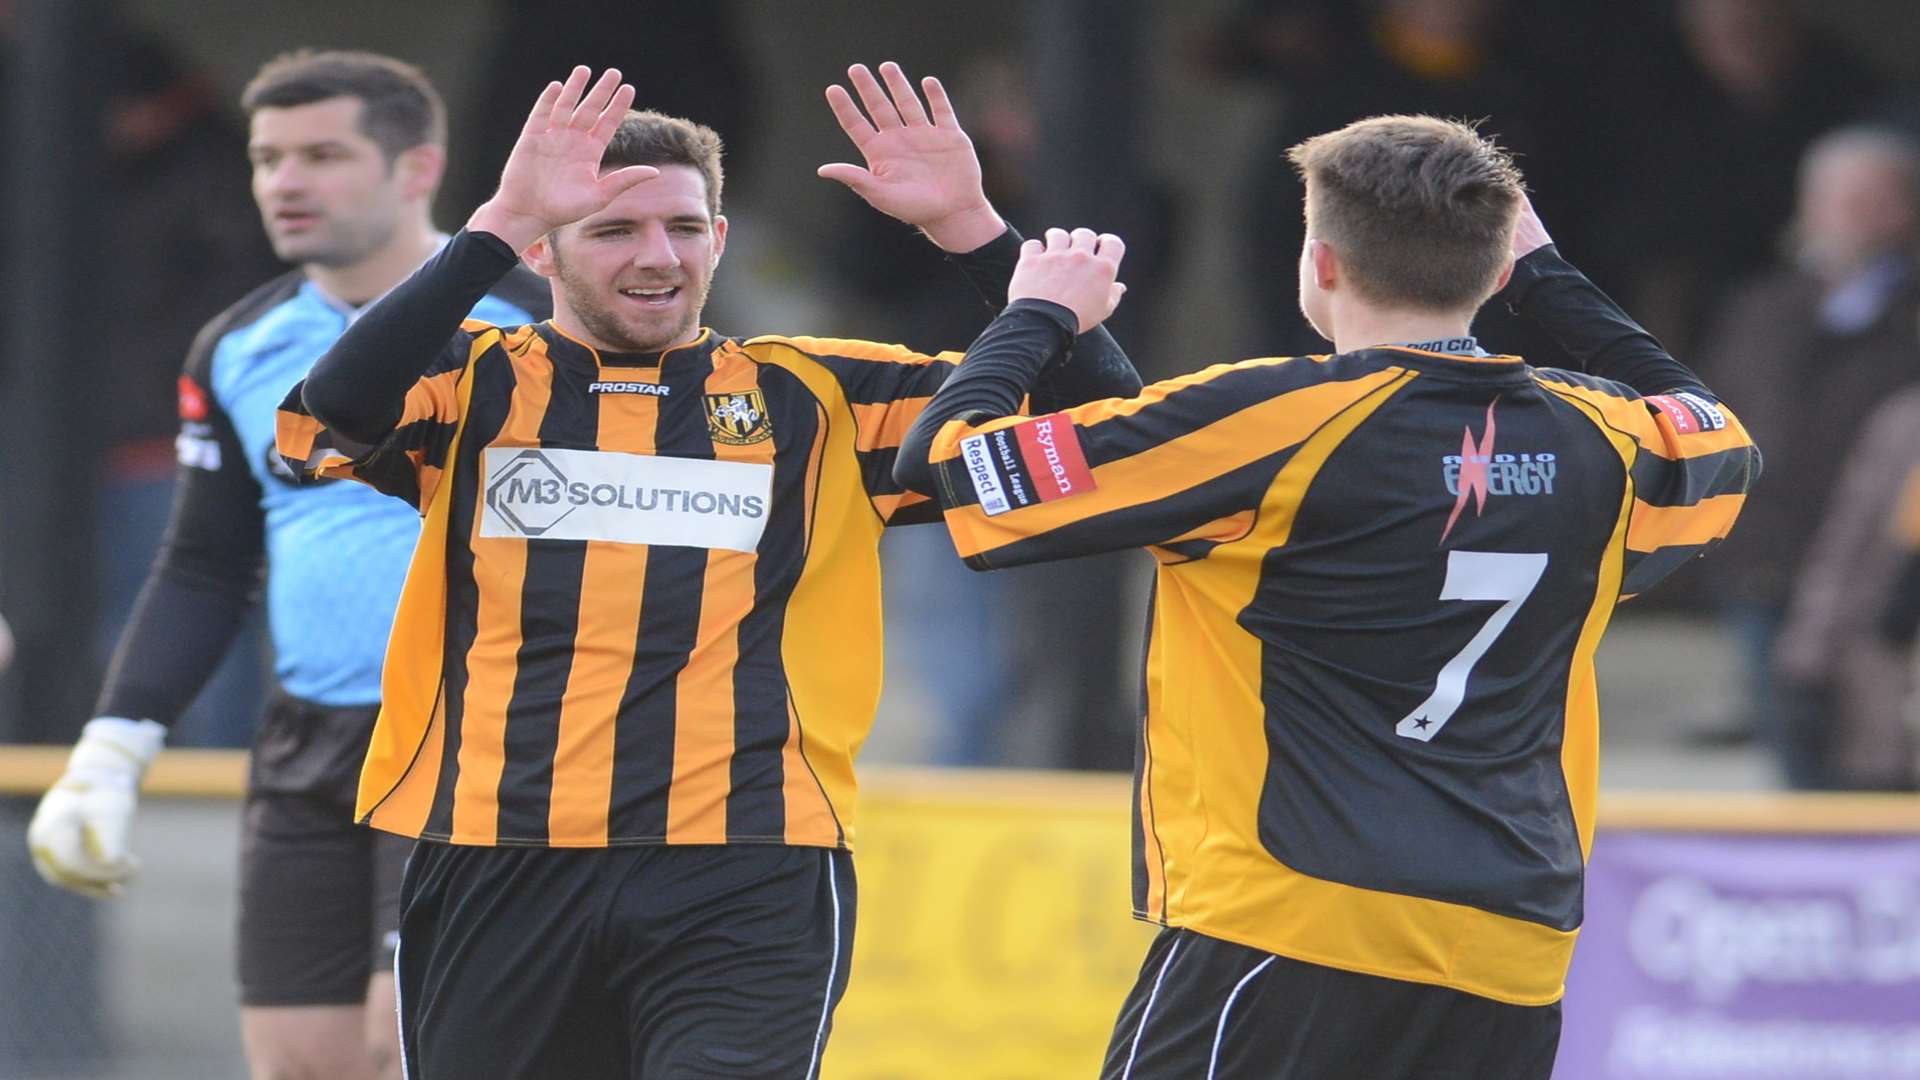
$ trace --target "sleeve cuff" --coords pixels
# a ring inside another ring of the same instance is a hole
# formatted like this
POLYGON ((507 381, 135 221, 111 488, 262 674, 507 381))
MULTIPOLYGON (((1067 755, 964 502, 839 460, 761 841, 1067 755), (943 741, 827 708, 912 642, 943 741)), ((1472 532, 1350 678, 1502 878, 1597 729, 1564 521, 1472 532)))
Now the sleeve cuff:
POLYGON ((1516 261, 1513 272, 1507 284, 1493 299, 1505 305, 1509 311, 1518 315, 1535 288, 1548 279, 1579 272, 1562 257, 1554 244, 1546 244, 1516 261))
POLYGON ((1078 318, 1070 308, 1052 301, 1036 298, 1024 298, 1010 302, 1002 314, 1021 313, 1032 313, 1054 324, 1064 336, 1061 347, 1066 348, 1078 334, 1078 318))

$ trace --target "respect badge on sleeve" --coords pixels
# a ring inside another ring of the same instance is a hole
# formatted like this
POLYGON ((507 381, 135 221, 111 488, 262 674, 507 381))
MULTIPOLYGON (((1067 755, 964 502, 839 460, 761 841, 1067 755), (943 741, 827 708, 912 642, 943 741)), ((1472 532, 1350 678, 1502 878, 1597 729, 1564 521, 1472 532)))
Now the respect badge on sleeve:
POLYGON ((1091 492, 1097 488, 1075 425, 1065 413, 1054 413, 961 440, 961 457, 981 508, 990 517, 1032 505, 1091 492))

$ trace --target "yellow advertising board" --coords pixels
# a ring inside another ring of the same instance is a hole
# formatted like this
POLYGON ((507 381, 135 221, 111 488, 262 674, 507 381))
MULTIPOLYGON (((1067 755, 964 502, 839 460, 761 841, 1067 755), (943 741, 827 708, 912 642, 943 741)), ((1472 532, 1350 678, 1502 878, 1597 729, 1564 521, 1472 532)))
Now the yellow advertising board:
POLYGON ((1129 917, 1130 785, 1126 777, 972 771, 872 771, 865 777, 855 849, 860 905, 849 992, 838 1010, 822 1080, 1049 1080, 1096 1075, 1120 1004, 1131 986, 1155 929, 1129 917))

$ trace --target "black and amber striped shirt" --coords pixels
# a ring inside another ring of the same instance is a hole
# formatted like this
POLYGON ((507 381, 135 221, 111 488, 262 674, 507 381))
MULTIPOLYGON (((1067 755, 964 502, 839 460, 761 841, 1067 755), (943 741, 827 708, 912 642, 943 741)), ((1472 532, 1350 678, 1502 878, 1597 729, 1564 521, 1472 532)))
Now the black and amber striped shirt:
MULTIPOLYGON (((1150 386, 1138 397, 1092 403, 1044 417, 950 418, 931 440, 932 475, 959 553, 982 570, 1144 546, 1159 560, 1145 676, 1147 701, 1137 779, 1134 910, 1138 916, 1301 960, 1533 1005, 1558 999, 1581 918, 1583 865, 1593 836, 1598 726, 1593 655, 1616 604, 1728 534, 1759 461, 1737 418, 1700 388, 1644 397, 1624 384, 1499 357, 1386 346, 1339 355, 1242 361, 1150 386)), ((1014 311, 1001 323, 1038 322, 1040 312, 1014 311)), ((952 414, 938 398, 923 429, 952 414)))
MULTIPOLYGON (((897 443, 957 360, 869 342, 799 337, 730 338, 711 332, 658 355, 604 355, 547 324, 506 328, 460 321, 466 292, 485 289, 516 261, 496 238, 463 232, 429 266, 368 312, 281 407, 279 450, 307 472, 356 478, 414 503, 426 518, 387 650, 381 712, 361 780, 358 816, 387 831, 456 843, 568 846, 754 842, 845 847, 853 835, 854 755, 871 726, 880 692, 882 646, 879 538, 886 525, 936 520, 937 506, 892 479, 897 443), (307 412, 314 400, 352 432, 386 432, 376 446, 357 445, 307 412), (348 426, 348 405, 371 411, 348 426)), ((1140 385, 1124 356, 1103 337, 1079 378, 1093 399, 1140 385)))
POLYGON ((291 399, 281 425, 281 450, 322 475, 356 477, 416 501, 428 519, 388 647, 384 705, 362 781, 358 814, 384 830, 457 843, 596 846, 613 844, 766 842, 834 846, 848 842, 855 790, 851 758, 868 731, 880 691, 881 647, 878 538, 885 525, 932 519, 932 504, 891 481, 892 447, 958 357, 935 358, 873 343, 802 338, 729 339, 707 331, 693 344, 653 356, 603 356, 545 324, 504 329, 471 322, 409 394, 402 422, 377 452, 354 460, 327 448, 324 429, 291 399), (685 505, 684 516, 749 520, 760 527, 748 550, 620 539, 617 519, 685 505), (702 474, 678 471, 678 462, 744 464, 762 488, 754 495, 701 497, 702 474), (596 454, 673 459, 666 472, 635 475, 589 468, 596 454), (597 509, 604 520, 570 532, 568 524, 597 509), (717 415, 740 401, 757 415, 717 415))

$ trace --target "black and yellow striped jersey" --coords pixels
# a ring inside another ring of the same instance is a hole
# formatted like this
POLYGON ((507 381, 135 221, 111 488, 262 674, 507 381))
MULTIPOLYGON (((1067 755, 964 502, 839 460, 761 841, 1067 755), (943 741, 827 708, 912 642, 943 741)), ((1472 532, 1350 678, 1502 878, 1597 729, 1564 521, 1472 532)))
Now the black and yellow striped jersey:
POLYGON ((388 831, 457 843, 583 847, 624 844, 765 842, 843 847, 851 840, 855 791, 852 758, 872 723, 881 683, 880 533, 886 525, 935 519, 937 507, 892 480, 893 448, 957 359, 858 341, 778 336, 739 341, 711 333, 659 355, 603 355, 546 324, 505 329, 470 321, 407 394, 399 425, 374 453, 341 447, 293 393, 280 416, 280 452, 323 475, 353 477, 415 502, 425 518, 385 662, 384 703, 362 779, 357 815, 388 831))
POLYGON ((1146 671, 1147 704, 1137 779, 1134 911, 1140 917, 1314 963, 1534 1005, 1558 999, 1582 914, 1582 875, 1594 820, 1597 736, 1594 651, 1616 605, 1728 533, 1759 459, 1737 418, 1708 395, 1688 390, 1644 398, 1623 384, 1503 358, 1387 346, 1331 356, 1249 360, 1153 385, 1132 399, 1096 402, 1046 416, 949 419, 931 443, 934 481, 959 553, 982 569, 1144 546, 1159 560, 1146 671))

